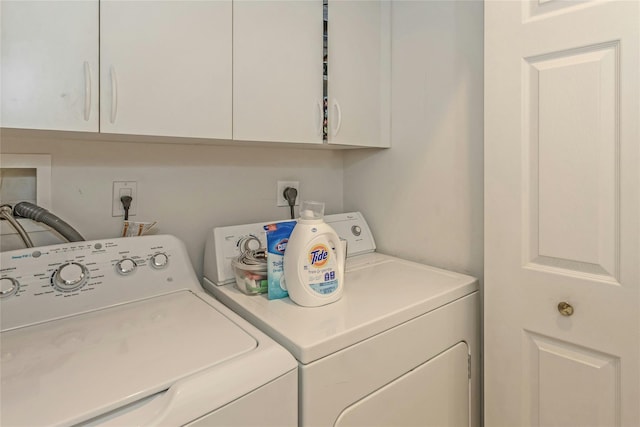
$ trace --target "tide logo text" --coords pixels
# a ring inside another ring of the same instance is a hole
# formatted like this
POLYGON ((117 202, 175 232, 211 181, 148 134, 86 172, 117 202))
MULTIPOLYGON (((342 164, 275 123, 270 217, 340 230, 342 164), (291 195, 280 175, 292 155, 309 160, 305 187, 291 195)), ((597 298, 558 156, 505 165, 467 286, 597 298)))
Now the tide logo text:
POLYGON ((329 256, 328 248, 322 244, 318 244, 311 248, 308 255, 310 264, 315 267, 318 268, 322 267, 328 262, 329 256))

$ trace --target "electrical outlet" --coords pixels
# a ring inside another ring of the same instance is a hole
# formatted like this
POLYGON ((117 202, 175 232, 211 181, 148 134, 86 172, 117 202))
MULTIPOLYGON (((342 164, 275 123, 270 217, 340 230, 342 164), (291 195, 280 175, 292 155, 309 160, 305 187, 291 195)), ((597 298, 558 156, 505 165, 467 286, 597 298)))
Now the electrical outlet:
POLYGON ((295 202, 295 206, 299 206, 300 196, 300 186, 298 181, 277 181, 277 194, 276 196, 277 206, 289 206, 288 202, 283 195, 284 191, 287 187, 291 187, 295 188, 298 192, 297 197, 295 202))
POLYGON ((112 204, 112 216, 116 217, 120 216, 124 216, 124 209, 120 197, 127 195, 132 197, 132 201, 129 210, 129 216, 135 215, 138 202, 137 195, 137 181, 113 181, 112 204))

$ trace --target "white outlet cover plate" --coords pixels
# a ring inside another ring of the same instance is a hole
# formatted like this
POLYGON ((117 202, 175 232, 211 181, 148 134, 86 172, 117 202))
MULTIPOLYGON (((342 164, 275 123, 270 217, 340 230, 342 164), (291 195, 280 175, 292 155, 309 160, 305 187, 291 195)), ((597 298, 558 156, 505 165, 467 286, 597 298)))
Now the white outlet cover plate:
POLYGON ((298 192, 296 199, 295 206, 298 206, 301 199, 299 181, 277 181, 277 206, 289 206, 289 205, 283 194, 284 190, 288 187, 296 188, 298 192))
POLYGON ((121 202, 120 197, 124 195, 130 195, 132 198, 132 202, 129 211, 129 216, 132 216, 136 214, 138 201, 137 190, 137 181, 113 181, 112 204, 112 216, 116 217, 120 216, 124 216, 124 209, 121 202))

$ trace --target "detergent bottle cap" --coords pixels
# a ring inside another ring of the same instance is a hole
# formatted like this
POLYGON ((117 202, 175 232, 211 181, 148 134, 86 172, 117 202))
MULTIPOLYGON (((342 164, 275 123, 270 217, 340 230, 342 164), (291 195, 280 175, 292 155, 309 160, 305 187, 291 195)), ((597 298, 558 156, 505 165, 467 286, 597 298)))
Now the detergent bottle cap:
POLYGON ((322 220, 324 216, 324 203, 315 201, 303 201, 301 205, 300 214, 300 219, 306 221, 313 221, 322 220))

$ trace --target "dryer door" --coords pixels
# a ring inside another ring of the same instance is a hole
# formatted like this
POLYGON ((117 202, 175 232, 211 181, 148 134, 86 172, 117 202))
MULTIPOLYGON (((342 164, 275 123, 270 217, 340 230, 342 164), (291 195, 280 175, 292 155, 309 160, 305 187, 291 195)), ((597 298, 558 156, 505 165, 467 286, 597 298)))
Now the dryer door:
POLYGON ((468 370, 469 350, 466 343, 461 342, 345 409, 336 421, 336 426, 438 426, 469 426, 469 396, 470 392, 468 370))

